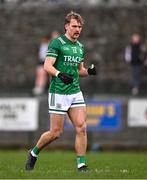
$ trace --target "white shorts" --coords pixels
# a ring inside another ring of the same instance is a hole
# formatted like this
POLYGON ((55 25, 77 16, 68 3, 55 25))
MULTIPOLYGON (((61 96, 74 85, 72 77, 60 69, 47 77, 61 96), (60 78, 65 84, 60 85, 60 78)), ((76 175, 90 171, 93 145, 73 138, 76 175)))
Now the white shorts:
POLYGON ((85 106, 85 103, 82 92, 80 92, 73 94, 69 95, 57 94, 53 93, 49 93, 48 99, 49 111, 51 113, 62 114, 66 114, 66 112, 67 112, 69 108, 76 107, 85 106))

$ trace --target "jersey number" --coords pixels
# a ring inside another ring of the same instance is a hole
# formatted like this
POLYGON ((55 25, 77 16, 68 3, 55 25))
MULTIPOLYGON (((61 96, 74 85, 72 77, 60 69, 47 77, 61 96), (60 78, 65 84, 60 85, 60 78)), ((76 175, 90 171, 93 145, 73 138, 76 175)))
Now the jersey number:
POLYGON ((77 51, 76 47, 72 47, 72 49, 73 53, 77 53, 77 51))

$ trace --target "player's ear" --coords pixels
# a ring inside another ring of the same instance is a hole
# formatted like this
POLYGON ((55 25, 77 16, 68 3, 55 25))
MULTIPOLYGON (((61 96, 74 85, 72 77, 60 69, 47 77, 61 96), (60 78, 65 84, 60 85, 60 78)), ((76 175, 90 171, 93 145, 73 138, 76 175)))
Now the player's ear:
POLYGON ((68 23, 66 24, 65 25, 65 31, 66 31, 69 25, 68 23))

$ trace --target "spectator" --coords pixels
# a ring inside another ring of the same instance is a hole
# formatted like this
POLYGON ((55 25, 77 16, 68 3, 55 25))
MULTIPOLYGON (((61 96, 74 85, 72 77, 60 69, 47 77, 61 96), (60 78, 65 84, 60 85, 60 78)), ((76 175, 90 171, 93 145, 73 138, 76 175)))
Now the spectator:
POLYGON ((48 80, 48 75, 44 69, 44 61, 46 57, 46 52, 48 48, 48 44, 52 38, 55 38, 59 36, 60 35, 58 31, 53 31, 51 35, 51 37, 48 35, 43 36, 41 40, 41 43, 39 48, 38 57, 38 64, 36 69, 36 73, 35 86, 32 91, 34 95, 39 95, 43 94, 44 91, 46 87, 48 80))
POLYGON ((129 62, 131 66, 132 78, 132 93, 133 95, 137 95, 139 93, 140 81, 141 70, 141 66, 143 62, 143 44, 142 44, 140 35, 136 33, 134 33, 131 37, 131 39, 130 44, 126 47, 125 52, 125 59, 128 64, 129 62))
POLYGON ((53 39, 59 37, 60 36, 60 32, 56 30, 54 30, 51 34, 51 38, 53 39))
POLYGON ((147 40, 146 38, 144 45, 144 55, 143 57, 144 67, 147 74, 147 40))

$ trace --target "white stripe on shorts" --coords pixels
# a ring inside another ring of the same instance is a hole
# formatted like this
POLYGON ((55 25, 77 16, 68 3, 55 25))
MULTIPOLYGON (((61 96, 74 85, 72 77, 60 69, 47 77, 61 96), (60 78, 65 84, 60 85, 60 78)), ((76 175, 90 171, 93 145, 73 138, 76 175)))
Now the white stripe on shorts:
POLYGON ((77 107, 86 106, 84 102, 82 103, 76 104, 72 104, 71 107, 77 107))
POLYGON ((50 113, 59 114, 66 114, 66 112, 53 110, 49 110, 48 112, 50 113))

